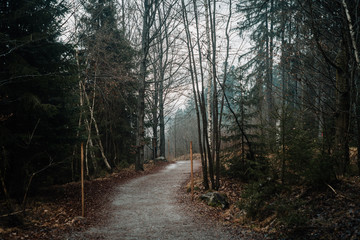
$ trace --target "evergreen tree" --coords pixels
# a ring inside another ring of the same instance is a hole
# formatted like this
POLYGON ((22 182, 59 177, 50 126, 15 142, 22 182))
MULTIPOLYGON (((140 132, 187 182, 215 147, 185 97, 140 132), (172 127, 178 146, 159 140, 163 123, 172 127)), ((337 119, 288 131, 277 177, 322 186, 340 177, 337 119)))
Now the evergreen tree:
MULTIPOLYGON (((1 176, 5 181, 11 194, 22 195, 31 175, 48 166, 66 161, 71 154, 71 147, 74 143, 75 137, 74 113, 75 99, 73 94, 74 84, 74 63, 70 46, 58 40, 61 33, 61 24, 59 20, 68 12, 64 0, 60 3, 55 0, 39 0, 33 1, 19 0, 15 1, 1 0, 0 45, 0 80, 1 84, 0 93, 0 137, 1 155, 0 162, 1 176)), ((66 173, 70 173, 65 164, 48 169, 53 173, 46 175, 47 182, 52 183, 62 181, 66 178, 66 173)), ((45 179, 45 175, 40 175, 44 177, 35 178, 38 182, 45 179)))
POLYGON ((263 173, 264 167, 262 152, 263 139, 259 138, 259 131, 261 126, 257 123, 256 119, 259 114, 256 107, 259 103, 258 86, 250 87, 248 79, 244 78, 240 68, 236 69, 232 68, 228 75, 226 95, 229 101, 227 108, 224 112, 225 116, 227 133, 224 140, 229 142, 230 144, 226 150, 228 156, 226 157, 229 166, 228 173, 229 174, 234 177, 246 180, 250 179, 256 179, 263 173), (251 156, 251 151, 256 151, 256 159, 251 156), (250 143, 252 149, 248 148, 250 143))

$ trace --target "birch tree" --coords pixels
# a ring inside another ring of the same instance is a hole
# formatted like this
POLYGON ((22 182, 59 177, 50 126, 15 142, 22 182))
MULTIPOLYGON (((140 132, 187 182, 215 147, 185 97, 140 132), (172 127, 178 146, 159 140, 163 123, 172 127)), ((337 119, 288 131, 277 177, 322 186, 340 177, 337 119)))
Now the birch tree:
MULTIPOLYGON (((88 176, 91 176, 88 158, 90 155, 91 161, 91 167, 95 175, 103 166, 109 171, 120 163, 125 164, 129 161, 129 157, 122 153, 124 148, 129 148, 132 144, 131 126, 134 113, 133 100, 134 91, 130 90, 129 87, 133 82, 133 76, 130 72, 134 66, 133 63, 134 51, 118 26, 117 9, 114 1, 103 2, 91 0, 82 2, 85 14, 82 15, 79 22, 79 33, 75 33, 79 41, 76 58, 78 67, 80 106, 79 129, 84 129, 86 133, 85 155, 86 171, 88 176), (97 162, 97 155, 101 156, 102 162, 97 162), (126 140, 121 139, 118 135, 126 136, 126 140)), ((77 135, 80 136, 79 130, 77 135)))

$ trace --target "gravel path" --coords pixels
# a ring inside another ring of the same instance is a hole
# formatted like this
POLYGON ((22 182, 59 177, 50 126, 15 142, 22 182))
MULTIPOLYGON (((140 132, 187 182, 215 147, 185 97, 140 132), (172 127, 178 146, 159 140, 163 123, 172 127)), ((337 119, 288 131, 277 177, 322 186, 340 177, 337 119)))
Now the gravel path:
MULTIPOLYGON (((83 233, 72 233, 67 239, 161 239, 205 239, 209 240, 230 239, 234 239, 231 234, 221 227, 214 224, 209 221, 201 221, 184 210, 185 208, 184 203, 179 203, 177 195, 182 183, 189 178, 190 172, 190 161, 179 161, 154 174, 147 175, 133 180, 118 187, 117 192, 111 200, 111 214, 102 226, 91 228, 83 233)), ((200 163, 195 160, 194 165, 195 170, 200 167, 200 163)))

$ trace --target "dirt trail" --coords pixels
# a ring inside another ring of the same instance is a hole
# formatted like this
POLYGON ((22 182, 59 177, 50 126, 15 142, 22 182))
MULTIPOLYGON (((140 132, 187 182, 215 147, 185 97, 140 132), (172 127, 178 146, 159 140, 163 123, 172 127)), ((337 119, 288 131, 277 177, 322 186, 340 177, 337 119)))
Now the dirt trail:
MULTIPOLYGON (((189 178, 190 161, 179 161, 154 174, 147 175, 133 180, 118 187, 113 199, 111 199, 111 214, 102 226, 91 228, 85 232, 81 233, 73 233, 66 239, 154 239, 205 239, 209 240, 214 239, 234 239, 231 234, 221 227, 214 224, 208 221, 203 221, 185 211, 184 204, 179 202, 177 197, 178 191, 184 181, 189 178)), ((200 167, 200 162, 195 162, 194 167, 196 169, 200 167)))

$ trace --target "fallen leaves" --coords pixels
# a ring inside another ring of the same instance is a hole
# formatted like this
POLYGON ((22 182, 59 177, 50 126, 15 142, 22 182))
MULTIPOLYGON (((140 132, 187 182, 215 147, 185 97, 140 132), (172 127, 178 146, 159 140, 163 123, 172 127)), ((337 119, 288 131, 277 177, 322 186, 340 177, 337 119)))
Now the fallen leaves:
MULTIPOLYGON (((282 194, 267 204, 276 204, 276 201, 280 201, 285 200, 289 202, 298 202, 303 203, 296 210, 300 217, 307 217, 307 226, 290 227, 283 224, 280 217, 275 213, 267 216, 260 220, 251 220, 246 217, 246 212, 240 207, 241 195, 244 188, 245 184, 233 179, 223 178, 221 184, 219 191, 226 194, 229 198, 230 208, 224 211, 219 208, 213 208, 198 200, 200 195, 205 192, 201 184, 201 174, 197 172, 195 183, 195 200, 187 202, 192 205, 192 211, 200 215, 206 215, 206 217, 230 226, 240 232, 244 229, 250 229, 258 232, 264 235, 268 239, 290 238, 311 239, 360 239, 360 177, 352 177, 344 178, 330 188, 324 184, 324 189, 314 189, 309 186, 293 186, 290 191, 282 194)), ((188 188, 189 184, 184 187, 188 188)))
POLYGON ((110 209, 108 205, 115 188, 119 185, 131 179, 157 171, 169 164, 165 162, 144 164, 145 171, 138 172, 132 167, 111 174, 107 177, 96 179, 89 181, 85 181, 85 205, 86 218, 81 217, 81 200, 80 191, 81 187, 79 182, 74 182, 59 186, 54 186, 41 192, 34 198, 30 198, 23 226, 9 227, 0 222, 0 239, 55 239, 64 239, 64 233, 75 231, 80 231, 92 226, 106 223, 107 214, 110 209))

